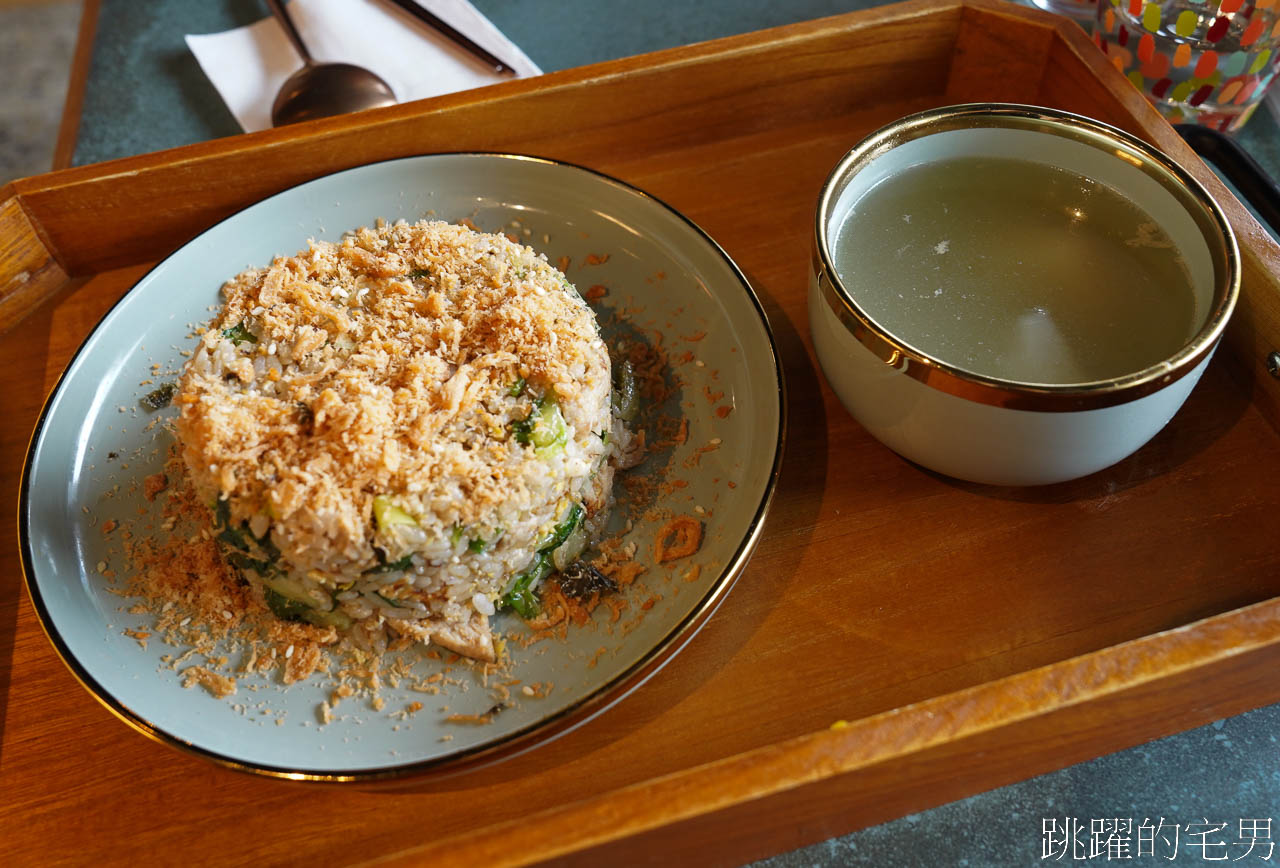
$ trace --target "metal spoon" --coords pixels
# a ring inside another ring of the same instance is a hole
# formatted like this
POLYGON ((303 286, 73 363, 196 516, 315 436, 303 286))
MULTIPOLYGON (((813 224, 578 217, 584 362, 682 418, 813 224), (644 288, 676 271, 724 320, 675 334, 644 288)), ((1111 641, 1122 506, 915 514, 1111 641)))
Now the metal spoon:
POLYGON ((277 127, 302 121, 395 104, 397 100, 393 90, 383 79, 365 68, 345 63, 315 63, 281 0, 267 0, 267 4, 303 61, 303 67, 289 77, 282 86, 273 104, 271 116, 273 126, 277 127))

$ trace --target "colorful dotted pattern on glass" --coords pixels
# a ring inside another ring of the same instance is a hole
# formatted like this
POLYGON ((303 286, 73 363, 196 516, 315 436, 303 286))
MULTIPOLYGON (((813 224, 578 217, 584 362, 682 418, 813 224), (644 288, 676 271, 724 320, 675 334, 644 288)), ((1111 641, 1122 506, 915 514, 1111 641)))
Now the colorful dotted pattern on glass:
POLYGON ((1095 19, 1094 40, 1115 66, 1161 110, 1171 122, 1196 122, 1225 131, 1236 130, 1247 121, 1280 69, 1280 0, 1100 0, 1095 19))

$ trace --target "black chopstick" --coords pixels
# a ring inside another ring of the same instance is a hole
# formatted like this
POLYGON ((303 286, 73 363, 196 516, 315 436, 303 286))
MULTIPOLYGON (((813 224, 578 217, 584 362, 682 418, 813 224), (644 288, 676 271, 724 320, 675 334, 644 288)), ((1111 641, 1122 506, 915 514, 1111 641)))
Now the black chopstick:
POLYGON ((514 69, 509 65, 437 16, 424 8, 413 0, 387 0, 442 34, 492 67, 494 71, 500 73, 509 72, 514 74, 514 69))

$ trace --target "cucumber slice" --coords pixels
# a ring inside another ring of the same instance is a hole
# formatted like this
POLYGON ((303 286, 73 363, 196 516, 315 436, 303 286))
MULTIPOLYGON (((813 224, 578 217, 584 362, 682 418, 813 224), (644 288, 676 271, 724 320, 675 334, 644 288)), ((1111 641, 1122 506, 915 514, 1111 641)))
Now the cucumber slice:
POLYGON ((568 441, 569 429, 553 393, 549 392, 537 400, 531 413, 524 419, 511 423, 512 435, 517 442, 523 445, 533 445, 539 457, 545 457, 562 449, 568 441))
POLYGON ((303 593, 297 585, 287 578, 276 576, 270 580, 264 579, 264 598, 269 608, 275 616, 283 620, 300 621, 323 627, 331 626, 344 631, 350 629, 353 623, 352 619, 344 612, 338 609, 325 611, 315 608, 315 601, 303 593), (297 593, 304 596, 305 600, 296 598, 297 593))
POLYGON ((373 512, 376 525, 379 530, 385 532, 398 525, 408 525, 417 526, 416 520, 407 512, 394 504, 385 495, 376 495, 373 501, 373 512))
POLYGON ((301 619, 317 626, 331 626, 341 631, 349 630, 353 624, 352 619, 344 612, 338 609, 323 611, 312 609, 302 614, 301 619))

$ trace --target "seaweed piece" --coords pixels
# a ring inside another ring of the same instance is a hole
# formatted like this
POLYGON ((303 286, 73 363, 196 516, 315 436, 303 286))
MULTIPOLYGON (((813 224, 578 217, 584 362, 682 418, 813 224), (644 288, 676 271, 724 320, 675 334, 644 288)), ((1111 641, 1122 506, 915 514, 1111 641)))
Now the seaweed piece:
POLYGON ((170 405, 177 388, 176 382, 163 384, 140 399, 141 406, 150 411, 157 411, 170 405))
POLYGON ((558 580, 561 589, 565 596, 577 600, 585 600, 596 594, 604 595, 618 592, 618 584, 594 567, 579 559, 569 565, 560 575, 558 580))

